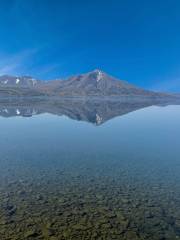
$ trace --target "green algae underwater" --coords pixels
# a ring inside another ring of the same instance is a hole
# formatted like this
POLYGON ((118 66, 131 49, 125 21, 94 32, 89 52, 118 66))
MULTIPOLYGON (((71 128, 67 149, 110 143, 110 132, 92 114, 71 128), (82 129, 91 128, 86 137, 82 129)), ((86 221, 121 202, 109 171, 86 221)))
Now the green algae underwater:
POLYGON ((22 117, 0 118, 0 240, 7 240, 66 240, 83 239, 112 240, 176 240, 180 239, 180 144, 179 140, 180 132, 180 106, 157 106, 142 109, 110 120, 99 126, 85 122, 72 120, 64 116, 58 116, 49 114, 35 115, 29 118, 22 117))

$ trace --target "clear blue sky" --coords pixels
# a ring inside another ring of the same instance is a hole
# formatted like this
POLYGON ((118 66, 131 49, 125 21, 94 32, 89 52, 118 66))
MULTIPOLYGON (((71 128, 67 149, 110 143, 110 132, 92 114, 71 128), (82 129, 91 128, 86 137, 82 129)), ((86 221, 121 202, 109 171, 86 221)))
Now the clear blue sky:
POLYGON ((14 74, 18 75, 25 74, 31 75, 37 78, 50 79, 86 72, 94 69, 99 68, 112 75, 143 87, 151 89, 171 91, 180 91, 180 0, 122 0, 54 0, 0 0, 0 75, 5 74, 14 74))

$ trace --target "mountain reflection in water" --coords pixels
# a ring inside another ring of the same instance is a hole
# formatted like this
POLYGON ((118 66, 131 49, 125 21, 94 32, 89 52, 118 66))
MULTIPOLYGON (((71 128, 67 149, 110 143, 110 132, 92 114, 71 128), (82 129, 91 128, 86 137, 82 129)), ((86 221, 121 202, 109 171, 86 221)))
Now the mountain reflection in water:
POLYGON ((17 116, 26 117, 31 117, 38 114, 49 113, 55 115, 62 116, 66 116, 72 119, 79 121, 84 121, 92 123, 96 125, 100 125, 111 119, 115 117, 124 115, 137 110, 148 107, 153 106, 165 106, 173 104, 180 104, 180 102, 172 100, 166 99, 135 98, 101 99, 91 98, 93 99, 63 98, 55 99, 51 98, 47 99, 20 99, 0 100, 0 116, 5 117, 13 117, 17 116))

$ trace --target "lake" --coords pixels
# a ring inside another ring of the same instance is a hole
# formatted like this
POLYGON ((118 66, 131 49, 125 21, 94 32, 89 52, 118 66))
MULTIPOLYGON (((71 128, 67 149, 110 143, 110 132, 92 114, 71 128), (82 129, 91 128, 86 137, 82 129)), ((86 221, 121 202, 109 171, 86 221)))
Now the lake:
POLYGON ((37 239, 60 240, 72 239, 125 240, 166 240, 180 239, 180 105, 176 104, 126 101, 108 103, 92 101, 76 103, 68 100, 58 103, 14 103, 14 101, 0 104, 0 239, 5 240, 37 239))

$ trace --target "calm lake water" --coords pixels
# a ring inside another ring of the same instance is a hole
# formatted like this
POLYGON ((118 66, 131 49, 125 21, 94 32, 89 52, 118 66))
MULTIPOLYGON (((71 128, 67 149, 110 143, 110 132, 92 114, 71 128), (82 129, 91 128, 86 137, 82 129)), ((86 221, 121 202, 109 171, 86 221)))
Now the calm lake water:
POLYGON ((132 108, 117 116, 106 116, 105 120, 100 113, 95 112, 87 116, 87 111, 71 118, 66 116, 73 115, 73 111, 60 115, 30 108, 31 117, 26 113, 27 109, 23 107, 1 108, 0 127, 0 240, 41 239, 49 240, 90 239, 109 240, 113 239, 150 240, 180 240, 180 105, 169 105, 167 106, 153 106, 138 108, 132 108), (23 110, 23 116, 19 116, 23 110), (5 117, 11 111, 10 115, 5 117))

